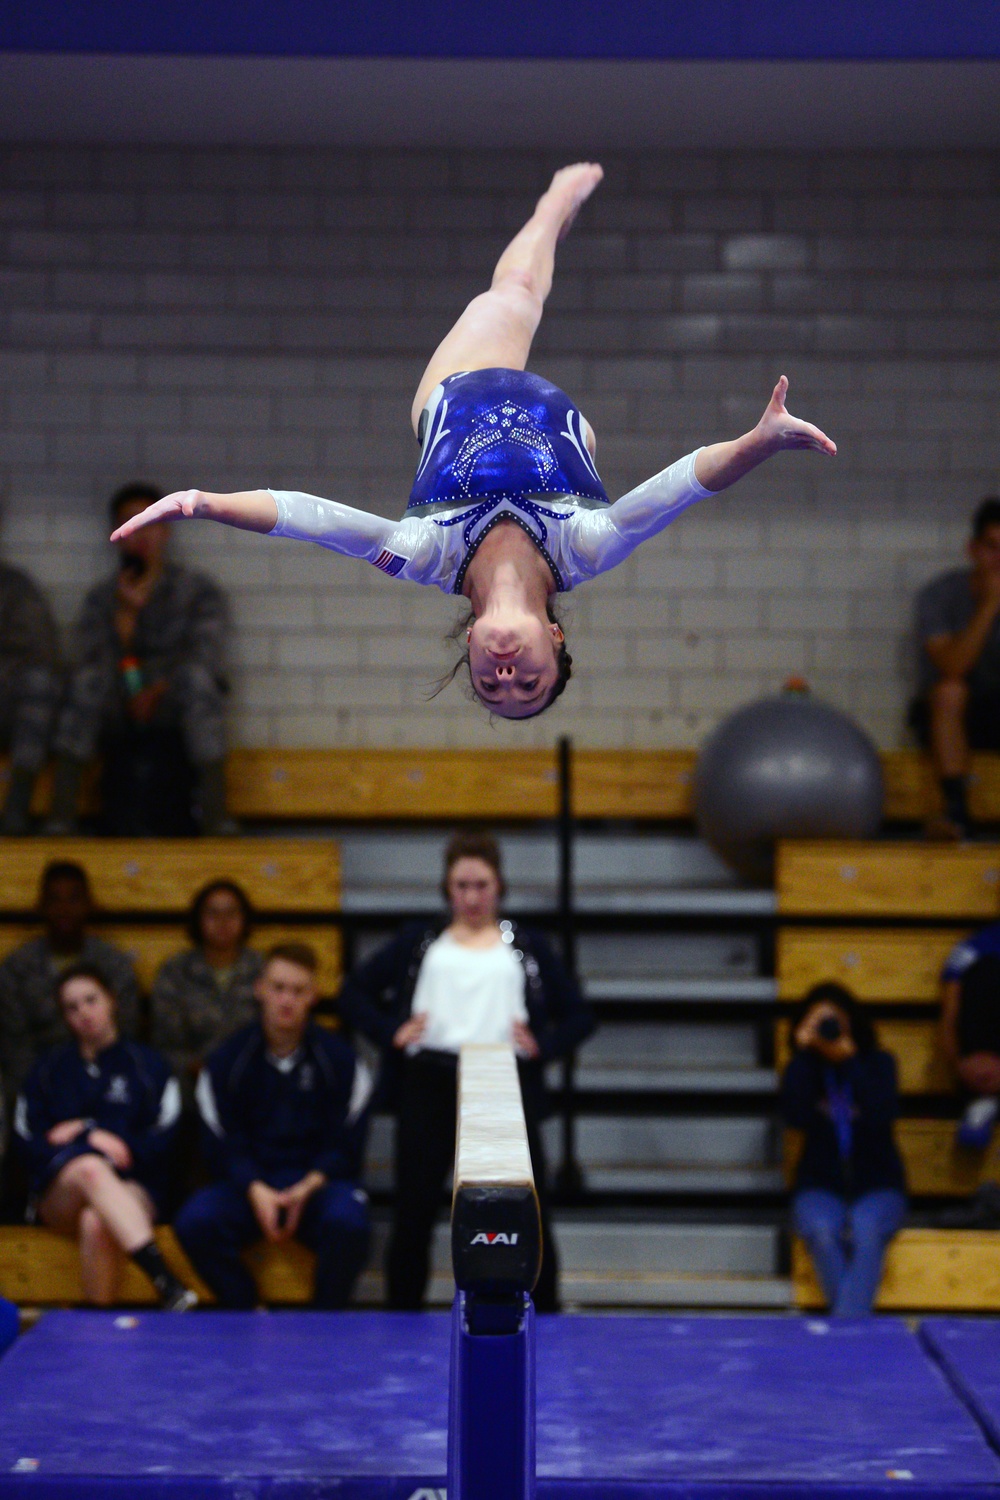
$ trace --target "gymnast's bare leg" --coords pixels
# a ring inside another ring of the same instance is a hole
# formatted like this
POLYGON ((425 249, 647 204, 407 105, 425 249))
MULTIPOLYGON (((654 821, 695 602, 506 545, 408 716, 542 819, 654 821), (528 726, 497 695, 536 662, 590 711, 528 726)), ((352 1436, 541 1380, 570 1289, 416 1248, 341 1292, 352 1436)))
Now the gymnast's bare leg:
POLYGON ((578 211, 603 178, 603 169, 595 163, 579 163, 559 170, 528 221, 506 248, 496 266, 490 289, 474 298, 436 349, 417 388, 410 417, 415 432, 428 397, 443 379, 458 372, 492 368, 524 369, 552 282, 556 247, 570 227, 578 211))

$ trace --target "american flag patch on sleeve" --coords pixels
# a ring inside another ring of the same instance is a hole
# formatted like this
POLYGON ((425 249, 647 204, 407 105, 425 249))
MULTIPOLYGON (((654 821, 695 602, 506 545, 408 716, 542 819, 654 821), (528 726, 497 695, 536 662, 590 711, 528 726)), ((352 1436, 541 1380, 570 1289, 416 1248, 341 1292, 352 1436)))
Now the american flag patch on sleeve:
POLYGON ((374 566, 378 568, 390 576, 396 576, 405 565, 407 559, 394 554, 387 549, 383 549, 374 561, 374 566))

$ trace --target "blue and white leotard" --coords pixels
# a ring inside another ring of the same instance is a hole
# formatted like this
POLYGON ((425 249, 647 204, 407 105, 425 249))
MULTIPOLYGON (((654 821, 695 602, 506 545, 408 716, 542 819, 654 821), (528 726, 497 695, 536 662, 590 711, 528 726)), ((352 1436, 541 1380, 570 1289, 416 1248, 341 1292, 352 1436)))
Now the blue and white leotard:
POLYGON ((692 503, 712 493, 699 484, 693 472, 697 450, 611 504, 586 444, 587 422, 563 391, 538 376, 508 369, 489 369, 451 375, 433 391, 421 419, 421 454, 406 514, 396 522, 310 495, 272 489, 279 517, 270 535, 311 540, 344 554, 367 559, 389 575, 461 594, 467 569, 484 536, 501 520, 514 522, 527 533, 549 566, 556 591, 566 591, 623 561, 642 541, 657 533, 692 503))

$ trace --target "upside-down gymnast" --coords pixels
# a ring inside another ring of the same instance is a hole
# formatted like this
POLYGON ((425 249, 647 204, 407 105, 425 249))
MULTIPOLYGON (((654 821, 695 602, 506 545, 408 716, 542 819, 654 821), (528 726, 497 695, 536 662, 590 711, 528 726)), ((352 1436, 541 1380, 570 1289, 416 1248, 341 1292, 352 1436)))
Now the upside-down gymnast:
POLYGON ((524 370, 551 284, 556 246, 604 174, 599 165, 583 163, 561 169, 497 264, 490 290, 474 298, 432 356, 413 401, 412 420, 422 450, 406 515, 397 522, 311 495, 270 489, 219 495, 191 489, 169 495, 120 527, 113 541, 158 521, 195 517, 276 536, 313 541, 343 554, 368 560, 389 575, 466 597, 471 607, 466 632, 470 678, 476 695, 492 712, 507 718, 527 719, 545 710, 564 689, 572 663, 552 607, 554 596, 615 566, 697 500, 721 491, 783 448, 807 448, 834 456, 837 447, 819 428, 789 415, 784 404, 788 381, 782 375, 757 426, 742 437, 700 448, 611 504, 595 466, 594 432, 570 399, 554 385, 524 370))

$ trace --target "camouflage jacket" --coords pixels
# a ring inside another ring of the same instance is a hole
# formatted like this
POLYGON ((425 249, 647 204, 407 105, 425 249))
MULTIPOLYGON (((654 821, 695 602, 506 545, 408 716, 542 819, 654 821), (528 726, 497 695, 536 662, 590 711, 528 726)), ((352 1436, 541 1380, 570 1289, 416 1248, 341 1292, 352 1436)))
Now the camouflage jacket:
POLYGON ((59 655, 57 630, 49 605, 33 580, 19 569, 0 563, 0 673, 12 664, 55 668, 58 664, 59 655))
POLYGON ((161 966, 151 992, 151 1038, 154 1046, 166 1054, 182 1084, 186 1100, 190 1100, 195 1070, 207 1054, 232 1033, 258 1017, 252 989, 262 967, 262 956, 251 949, 243 949, 223 988, 219 986, 216 974, 199 949, 191 948, 172 957, 161 966))
MULTIPOLYGON (((193 662, 205 666, 219 682, 223 679, 225 639, 228 621, 226 601, 219 587, 205 575, 168 561, 148 601, 138 615, 130 652, 142 662, 147 683, 170 676, 179 665, 193 662)), ((116 672, 122 649, 115 625, 117 605, 117 574, 94 586, 86 595, 72 641, 74 661, 79 665, 104 666, 116 672)))
POLYGON ((79 953, 66 958, 54 955, 45 936, 33 938, 12 952, 0 966, 0 1067, 8 1100, 15 1096, 28 1071, 43 1053, 68 1039, 56 997, 56 985, 60 971, 76 962, 92 965, 105 976, 117 998, 119 1026, 124 1035, 134 1037, 139 1019, 139 991, 133 967, 125 953, 89 933, 79 953))

